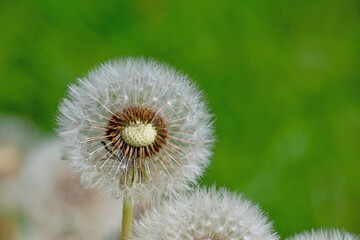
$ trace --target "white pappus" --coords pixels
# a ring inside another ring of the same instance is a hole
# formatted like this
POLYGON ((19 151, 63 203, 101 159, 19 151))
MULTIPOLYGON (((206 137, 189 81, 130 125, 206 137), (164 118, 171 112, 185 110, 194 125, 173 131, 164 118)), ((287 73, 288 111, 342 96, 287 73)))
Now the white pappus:
POLYGON ((160 240, 170 239, 175 240, 223 240, 227 239, 250 240, 274 240, 279 239, 272 229, 272 225, 267 219, 259 208, 241 196, 231 193, 223 188, 218 191, 213 187, 208 190, 199 188, 187 193, 178 195, 174 198, 163 202, 159 205, 145 212, 142 218, 135 222, 134 229, 134 240, 151 240, 155 239, 160 240))
POLYGON ((132 195, 137 200, 145 200, 156 199, 163 194, 185 189, 201 175, 208 164, 214 139, 213 133, 212 118, 208 111, 203 95, 187 76, 164 64, 142 58, 129 58, 109 61, 95 68, 85 76, 69 87, 68 96, 60 103, 58 121, 58 133, 63 139, 65 146, 65 158, 70 161, 70 167, 76 172, 81 174, 81 181, 87 188, 98 187, 104 187, 105 191, 113 196, 121 196, 127 198, 132 195))
POLYGON ((317 230, 311 230, 311 232, 304 232, 293 236, 287 239, 288 240, 360 240, 360 237, 349 233, 343 230, 333 229, 321 229, 317 230))

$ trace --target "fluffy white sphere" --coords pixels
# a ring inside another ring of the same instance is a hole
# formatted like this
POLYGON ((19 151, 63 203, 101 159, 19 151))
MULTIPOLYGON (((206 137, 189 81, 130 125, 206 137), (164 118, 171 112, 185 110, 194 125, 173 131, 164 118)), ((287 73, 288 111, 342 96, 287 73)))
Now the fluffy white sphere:
POLYGON ((360 240, 360 237, 349 233, 344 231, 344 230, 333 229, 325 230, 319 229, 321 230, 313 230, 310 232, 304 232, 296 235, 292 237, 288 238, 288 240, 360 240))
POLYGON ((173 199, 163 202, 159 205, 154 207, 146 212, 134 225, 134 240, 166 240, 170 239, 175 240, 216 240, 220 239, 255 240, 274 240, 278 239, 277 235, 272 231, 272 226, 259 208, 241 196, 229 192, 224 189, 218 191, 214 188, 208 189, 197 189, 193 192, 178 195, 173 199))
POLYGON ((133 195, 138 200, 156 198, 160 195, 188 188, 189 184, 195 182, 208 164, 211 153, 210 149, 214 140, 211 118, 201 93, 186 75, 180 73, 166 65, 150 60, 129 58, 114 61, 110 61, 97 67, 91 71, 76 84, 70 86, 68 95, 59 106, 60 113, 58 117, 58 133, 63 138, 65 145, 65 158, 70 161, 70 167, 76 172, 81 174, 82 183, 88 188, 97 187, 105 187, 107 192, 113 195, 126 197, 133 195))

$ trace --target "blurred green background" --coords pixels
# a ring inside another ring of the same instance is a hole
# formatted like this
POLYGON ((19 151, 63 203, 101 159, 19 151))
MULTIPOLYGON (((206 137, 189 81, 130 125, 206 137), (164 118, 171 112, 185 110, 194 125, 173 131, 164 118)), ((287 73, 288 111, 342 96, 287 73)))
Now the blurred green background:
POLYGON ((360 22, 360 2, 356 0, 306 0, 292 1, 212 0, 202 1, 184 0, 178 1, 140 0, 136 1, 42 0, 0 0, 0 113, 15 114, 30 120, 46 131, 53 132, 58 102, 64 95, 68 84, 84 74, 91 67, 110 58, 126 56, 150 56, 173 65, 194 78, 207 95, 212 112, 216 117, 217 142, 212 164, 203 180, 206 185, 214 183, 240 192, 260 205, 275 223, 276 230, 284 237, 306 229, 324 227, 343 227, 355 233, 360 233, 360 22))

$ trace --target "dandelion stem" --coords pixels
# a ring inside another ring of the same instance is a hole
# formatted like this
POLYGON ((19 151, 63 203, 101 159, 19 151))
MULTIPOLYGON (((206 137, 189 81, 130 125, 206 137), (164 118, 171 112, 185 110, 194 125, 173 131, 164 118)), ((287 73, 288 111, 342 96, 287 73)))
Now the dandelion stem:
POLYGON ((122 223, 121 240, 129 240, 131 236, 132 231, 133 213, 133 209, 134 203, 133 198, 131 195, 131 199, 124 199, 123 204, 123 210, 122 223))

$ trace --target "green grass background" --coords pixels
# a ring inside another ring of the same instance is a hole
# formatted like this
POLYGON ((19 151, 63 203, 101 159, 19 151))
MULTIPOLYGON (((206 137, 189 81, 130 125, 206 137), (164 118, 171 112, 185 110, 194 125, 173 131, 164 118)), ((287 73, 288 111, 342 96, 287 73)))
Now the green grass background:
POLYGON ((356 0, 297 0, 293 1, 277 0, 214 0, 199 1, 191 0, 166 1, 162 0, 112 1, 71 0, 0 0, 0 112, 19 115, 32 121, 46 131, 53 131, 58 102, 64 96, 67 84, 73 82, 96 64, 109 58, 127 56, 150 56, 173 65, 193 77, 206 94, 212 111, 216 117, 217 142, 212 164, 203 180, 206 185, 214 183, 240 192, 260 205, 275 223, 276 230, 285 237, 302 230, 321 227, 340 227, 356 233, 360 232, 360 26, 360 2, 356 0))

